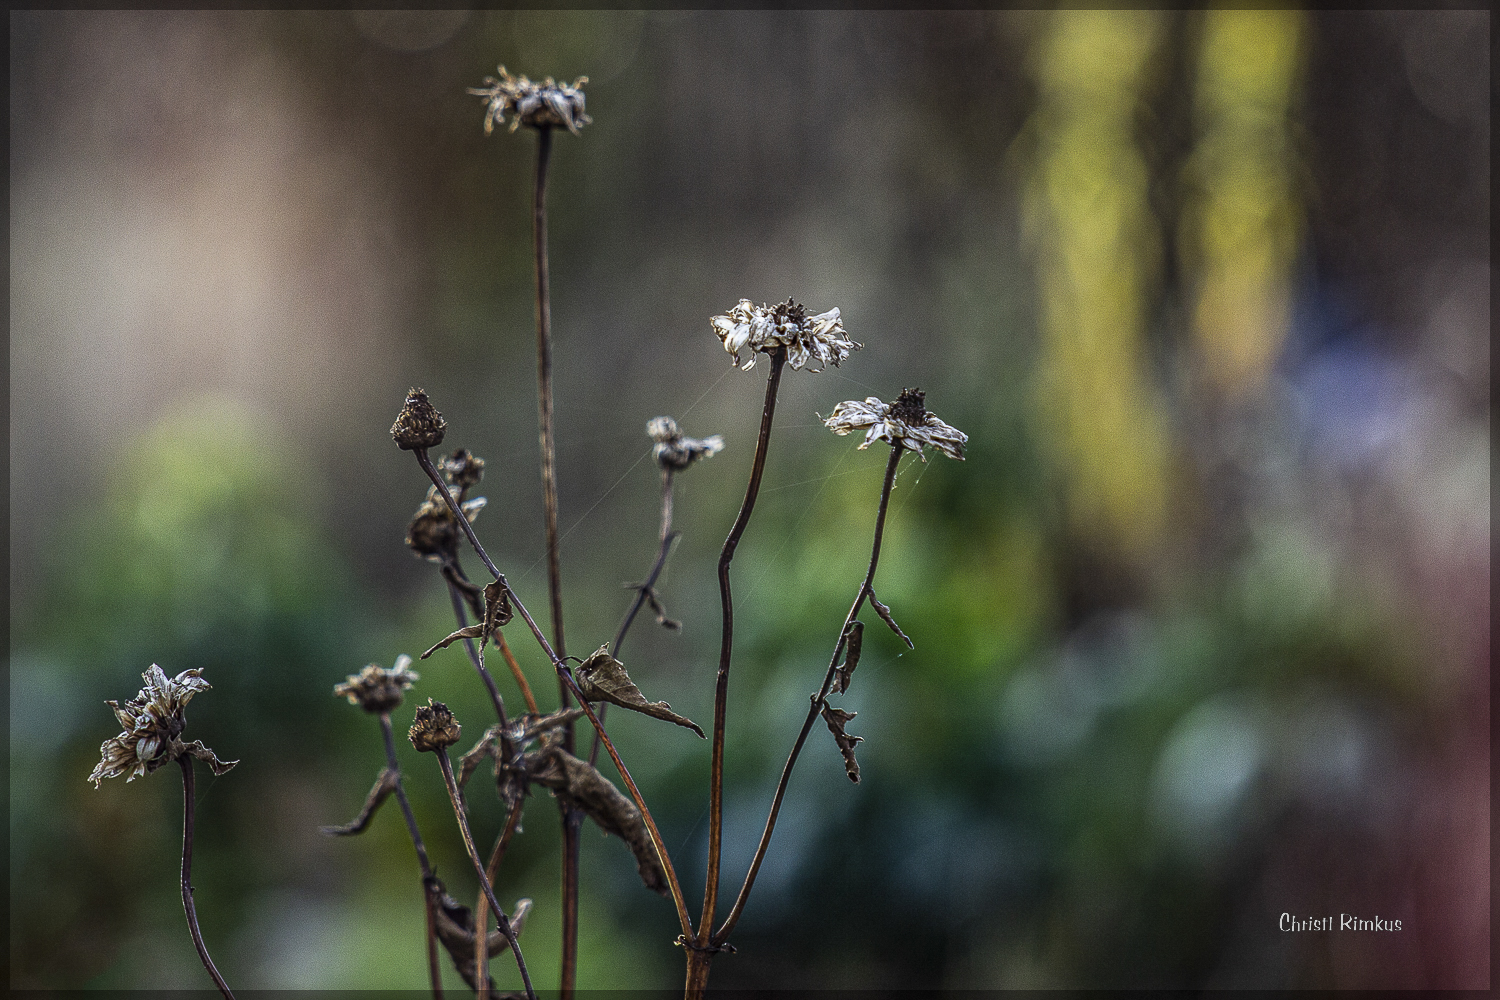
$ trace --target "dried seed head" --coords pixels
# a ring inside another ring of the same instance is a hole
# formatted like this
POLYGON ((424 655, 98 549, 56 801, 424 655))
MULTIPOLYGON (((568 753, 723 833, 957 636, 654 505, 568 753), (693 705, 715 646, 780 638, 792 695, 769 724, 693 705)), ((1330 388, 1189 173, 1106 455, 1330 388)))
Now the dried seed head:
POLYGON ((461 727, 445 704, 436 702, 429 698, 428 705, 417 709, 413 725, 409 728, 409 737, 414 747, 420 752, 435 752, 453 745, 460 739, 461 727))
POLYGON ((829 364, 836 366, 863 345, 849 339, 842 326, 838 307, 810 317, 804 307, 790 299, 774 306, 755 306, 749 300, 743 299, 726 314, 710 317, 711 325, 735 364, 740 364, 740 349, 750 350, 750 359, 740 366, 745 371, 754 366, 756 353, 770 353, 779 347, 786 348, 788 362, 793 369, 800 369, 812 359, 819 366, 808 370, 816 371, 829 364))
POLYGON ((852 400, 839 403, 824 423, 834 433, 844 435, 857 430, 866 430, 866 438, 858 447, 862 450, 878 439, 919 453, 925 462, 924 447, 930 445, 951 458, 962 460, 964 447, 968 439, 966 434, 947 424, 925 409, 925 395, 920 389, 905 389, 893 404, 888 404, 875 397, 868 397, 863 401, 852 400))
POLYGON ((715 435, 705 439, 695 439, 682 436, 676 423, 671 417, 661 416, 650 419, 647 425, 647 433, 656 442, 653 452, 653 458, 661 468, 676 471, 684 470, 698 459, 710 457, 724 448, 723 436, 715 435))
MULTIPOLYGON (((462 539, 461 531, 450 509, 435 486, 431 486, 423 503, 418 509, 408 527, 406 542, 415 554, 435 562, 445 562, 455 556, 462 539)), ((486 498, 479 497, 460 502, 460 507, 471 524, 487 504, 486 498)))
POLYGON ((425 392, 419 388, 412 388, 407 395, 404 405, 391 429, 392 437, 402 450, 434 448, 442 442, 446 426, 444 419, 429 400, 425 392))
POLYGON ((441 466, 444 474, 450 484, 465 489, 476 485, 481 481, 485 465, 484 460, 474 455, 466 449, 458 449, 444 459, 441 466))
POLYGON ((412 660, 410 656, 403 654, 397 657, 394 667, 388 670, 374 664, 367 665, 358 675, 349 675, 345 683, 334 686, 334 694, 347 697, 350 704, 357 704, 367 712, 379 714, 391 711, 400 706, 404 698, 404 691, 419 679, 419 675, 409 669, 412 660))
POLYGON ((581 88, 588 81, 588 77, 579 77, 571 84, 559 84, 549 76, 540 84, 534 83, 525 76, 512 76, 501 64, 498 78, 486 77, 480 88, 468 88, 468 93, 483 98, 486 104, 485 134, 492 132, 495 124, 503 123, 505 112, 512 112, 511 131, 523 124, 540 129, 561 126, 576 134, 581 126, 591 123, 592 119, 585 113, 585 96, 581 88))
POLYGON ((122 705, 114 701, 107 701, 124 730, 101 744, 101 759, 89 777, 97 789, 104 778, 126 775, 128 782, 186 754, 208 762, 216 774, 226 773, 237 761, 223 762, 199 742, 184 743, 178 739, 185 726, 185 707, 197 692, 210 689, 209 683, 201 677, 202 669, 189 669, 169 679, 157 664, 153 664, 142 676, 146 683, 136 696, 122 705))

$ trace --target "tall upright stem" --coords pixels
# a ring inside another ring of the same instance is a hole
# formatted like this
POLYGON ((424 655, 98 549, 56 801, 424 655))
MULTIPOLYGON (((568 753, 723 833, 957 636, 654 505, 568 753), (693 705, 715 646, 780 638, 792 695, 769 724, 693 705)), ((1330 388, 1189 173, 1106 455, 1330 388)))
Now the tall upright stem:
POLYGON ((702 916, 696 933, 696 949, 690 949, 690 956, 706 955, 703 950, 708 944, 717 902, 723 826, 723 762, 727 708, 728 679, 733 645, 733 606, 729 578, 730 563, 753 510, 761 482, 774 415, 780 379, 786 357, 785 349, 778 347, 771 354, 771 367, 766 389, 762 420, 747 491, 738 515, 724 544, 717 564, 722 608, 721 654, 717 675, 712 743, 710 785, 709 850, 702 916))
POLYGON ((902 449, 893 445, 886 471, 879 503, 870 560, 866 576, 847 615, 822 685, 812 699, 810 709, 782 772, 759 844, 739 894, 730 913, 723 924, 711 939, 711 944, 722 945, 740 918, 759 871, 771 838, 792 771, 818 714, 824 705, 841 655, 846 648, 850 628, 865 600, 870 594, 880 552, 887 507, 902 449))
POLYGON ((184 802, 183 844, 181 874, 181 893, 191 937, 201 960, 216 986, 227 1000, 234 1000, 231 990, 215 966, 203 940, 196 913, 191 882, 191 869, 194 832, 194 812, 195 786, 191 755, 183 754, 177 758, 183 772, 184 802))
MULTIPOLYGON (((533 222, 536 286, 538 411, 551 621, 554 646, 560 656, 566 656, 562 610, 555 449, 553 415, 550 296, 547 245, 546 186, 553 128, 540 126, 534 189, 533 222)), ((578 918, 578 886, 581 813, 559 800, 563 836, 561 977, 560 988, 562 1000, 571 1000, 576 986, 578 918)), ((570 722, 563 729, 563 748, 571 753, 574 747, 574 730, 570 722)), ((567 709, 570 704, 567 686, 559 683, 560 708, 567 709)))

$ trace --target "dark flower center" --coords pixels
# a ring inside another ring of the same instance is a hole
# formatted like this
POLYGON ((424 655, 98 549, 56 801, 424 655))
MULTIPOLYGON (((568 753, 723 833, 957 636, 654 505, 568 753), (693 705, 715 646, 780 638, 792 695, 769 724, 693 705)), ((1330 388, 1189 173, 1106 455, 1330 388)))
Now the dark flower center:
POLYGON ((900 395, 891 406, 890 415, 895 418, 909 425, 918 426, 924 425, 927 414, 924 404, 925 394, 921 389, 904 389, 900 395))

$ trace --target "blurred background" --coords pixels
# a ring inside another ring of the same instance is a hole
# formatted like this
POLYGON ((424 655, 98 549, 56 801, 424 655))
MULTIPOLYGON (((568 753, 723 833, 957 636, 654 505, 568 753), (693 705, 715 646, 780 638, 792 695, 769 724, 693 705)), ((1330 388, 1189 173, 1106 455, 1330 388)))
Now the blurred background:
MULTIPOLYGON (((402 544, 426 480, 387 435, 408 386, 423 385, 449 420, 448 441, 488 460, 480 534, 534 612, 544 613, 529 205, 536 135, 482 132, 482 102, 464 93, 500 64, 537 78, 586 76, 590 127, 555 138, 550 203, 565 620, 575 655, 607 641, 656 551, 658 484, 643 426, 659 413, 728 447, 677 480, 678 545, 659 588, 681 634, 638 623, 623 656, 646 694, 708 724, 720 616, 712 566, 745 488, 765 373, 732 371, 707 322, 742 297, 839 308, 862 350, 837 371, 787 373, 758 512, 734 563, 737 639, 730 707, 725 882, 739 885, 784 758, 864 569, 884 461, 818 423, 838 401, 923 387, 930 409, 971 436, 967 460, 902 463, 876 585, 917 648, 874 625, 849 695, 864 780, 853 787, 820 725, 801 759, 761 881, 712 984, 724 987, 1487 987, 1489 980, 1489 18, 1484 12, 375 12, 243 13, 14 12, 10 17, 11 291, 10 983, 14 987, 206 987, 178 900, 181 785, 172 771, 96 790, 84 780, 146 667, 203 668, 215 688, 192 702, 188 734, 241 764, 225 778, 200 777, 195 882, 204 933, 221 969, 237 988, 424 988, 422 909, 413 854, 394 805, 362 837, 332 841, 316 829, 352 818, 384 761, 376 722, 330 694, 347 673, 427 648, 452 628, 441 579, 402 544), (1402 920, 1400 932, 1283 933, 1281 914, 1402 920)), ((676 988, 683 974, 671 905, 641 888, 626 847, 585 827, 581 986, 676 988)), ((696 913, 705 858, 707 746, 684 731, 617 712, 612 729, 663 828, 696 913)), ((556 988, 559 919, 557 809, 538 788, 497 892, 537 900, 523 942, 539 987, 556 988)), ((402 744, 406 781, 440 875, 471 906, 475 890, 435 767, 402 744)), ((489 709, 457 647, 423 662, 413 698, 446 700, 476 739, 489 709)), ((492 843, 503 813, 482 779, 470 793, 477 839, 492 843)), ((557 695, 534 643, 508 632, 544 703, 557 695)))

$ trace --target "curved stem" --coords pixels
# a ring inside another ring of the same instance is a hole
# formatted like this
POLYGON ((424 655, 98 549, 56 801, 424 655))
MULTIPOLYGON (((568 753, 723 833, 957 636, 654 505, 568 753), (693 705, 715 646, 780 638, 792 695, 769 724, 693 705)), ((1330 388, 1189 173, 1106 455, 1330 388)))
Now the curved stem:
POLYGON ((438 957, 433 909, 434 903, 426 885, 432 876, 430 861, 416 823, 414 815, 402 784, 399 765, 396 755, 389 712, 384 712, 379 715, 387 761, 387 768, 395 777, 395 792, 417 855, 422 876, 424 905, 426 913, 427 935, 427 946, 429 970, 435 1000, 442 999, 441 969, 438 957))
MULTIPOLYGON (((663 569, 673 543, 679 534, 671 531, 673 504, 673 470, 665 467, 662 471, 663 482, 662 493, 662 514, 658 553, 652 567, 644 581, 636 587, 636 595, 611 644, 611 655, 617 659, 620 645, 663 569)), ((592 765, 596 762, 600 746, 599 735, 595 733, 588 762, 592 765)), ((608 703, 599 705, 601 723, 604 719, 608 703)))
POLYGON ((902 450, 900 446, 893 446, 885 475, 878 509, 870 560, 866 576, 845 621, 821 687, 811 698, 811 707, 782 772, 759 844, 741 889, 732 909, 723 924, 711 939, 711 944, 720 945, 726 940, 741 916, 767 850, 792 771, 818 714, 824 705, 841 655, 846 647, 850 628, 864 602, 870 593, 879 557, 888 502, 902 450))
MULTIPOLYGON (((453 772, 446 748, 439 748, 436 753, 467 852, 474 866, 484 893, 495 913, 498 926, 506 938, 514 954, 527 996, 531 1000, 537 999, 514 931, 503 909, 496 900, 484 866, 478 856, 467 821, 465 808, 453 772)), ((486 929, 476 927, 476 934, 482 935, 486 933, 486 929)))
POLYGON ((194 833, 194 809, 195 787, 191 756, 183 754, 177 758, 183 772, 184 796, 184 825, 181 876, 181 892, 190 934, 200 958, 216 986, 227 1000, 234 1000, 232 992, 212 961, 201 934, 196 913, 191 882, 191 868, 194 833))
POLYGON ((723 763, 727 707, 728 678, 733 646, 733 606, 729 578, 729 565, 749 520, 757 497, 764 468, 781 375, 786 356, 785 349, 778 347, 772 352, 761 425, 750 478, 741 508, 721 551, 718 566, 722 611, 721 653, 716 683, 710 782, 709 848, 703 908, 696 939, 700 948, 707 946, 717 903, 723 823, 723 763))

